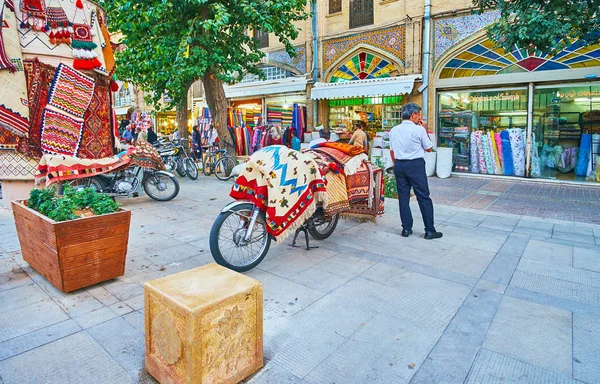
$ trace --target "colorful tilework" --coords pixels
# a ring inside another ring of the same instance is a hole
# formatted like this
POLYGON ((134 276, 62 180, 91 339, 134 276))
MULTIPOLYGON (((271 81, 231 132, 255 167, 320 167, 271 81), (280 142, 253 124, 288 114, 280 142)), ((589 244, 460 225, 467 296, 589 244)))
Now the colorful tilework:
POLYGON ((380 56, 366 52, 360 52, 352 57, 338 68, 333 74, 329 82, 339 82, 359 80, 391 77, 390 72, 397 70, 396 66, 380 56))
POLYGON ((266 61, 270 63, 279 64, 277 63, 284 64, 294 67, 299 71, 299 73, 303 74, 307 72, 306 59, 306 46, 300 46, 296 48, 296 54, 293 58, 288 54, 286 50, 282 50, 271 52, 266 53, 266 61))

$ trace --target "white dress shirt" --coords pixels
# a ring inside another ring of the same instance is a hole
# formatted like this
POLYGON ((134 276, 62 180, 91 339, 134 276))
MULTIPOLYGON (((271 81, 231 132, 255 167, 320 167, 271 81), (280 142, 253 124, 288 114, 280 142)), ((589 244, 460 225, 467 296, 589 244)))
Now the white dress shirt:
POLYGON ((391 149, 394 153, 395 160, 409 160, 423 158, 425 152, 433 147, 432 143, 428 136, 427 132, 425 128, 416 124, 409 120, 403 120, 402 123, 392 128, 389 136, 391 149))

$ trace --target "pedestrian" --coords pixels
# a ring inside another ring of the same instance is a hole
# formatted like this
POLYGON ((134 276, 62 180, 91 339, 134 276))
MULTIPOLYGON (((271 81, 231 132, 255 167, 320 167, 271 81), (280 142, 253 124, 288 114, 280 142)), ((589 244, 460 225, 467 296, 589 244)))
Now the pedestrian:
POLYGON ((141 126, 138 126, 136 130, 137 130, 137 138, 135 139, 135 143, 138 143, 147 142, 147 139, 146 134, 143 130, 141 126))
POLYGON ((133 136, 131 131, 131 127, 128 125, 127 127, 126 125, 124 132, 123 130, 122 138, 125 142, 127 144, 131 144, 131 143, 133 140, 133 136))
POLYGON ((325 126, 324 128, 319 131, 319 134, 320 138, 327 140, 330 140, 331 136, 331 133, 329 127, 325 126))
POLYGON ((133 143, 137 140, 138 136, 138 130, 134 124, 130 124, 129 127, 132 133, 132 143, 133 143))
POLYGON ((192 138, 192 154, 194 155, 195 159, 199 160, 202 158, 201 155, 201 136, 198 125, 194 125, 193 127, 192 138))
POLYGON ((294 150, 300 151, 301 149, 301 142, 299 138, 297 136, 295 129, 291 129, 291 138, 292 136, 291 143, 291 148, 294 150))
POLYGON ((148 127, 147 135, 147 139, 150 144, 155 144, 158 140, 157 134, 154 132, 152 126, 148 127))
POLYGON ((368 141, 367 134, 364 132, 362 122, 357 120, 354 124, 355 130, 349 142, 349 144, 353 144, 354 145, 359 146, 366 150, 368 149, 368 141))
POLYGON ((410 191, 412 187, 416 196, 425 226, 425 239, 431 240, 443 237, 442 233, 435 230, 434 223, 434 211, 429 189, 425 168, 424 151, 430 152, 434 149, 424 126, 416 125, 422 123, 421 116, 421 107, 414 103, 407 103, 401 111, 402 123, 394 127, 390 133, 391 156, 394 160, 394 172, 396 180, 402 226, 402 237, 407 237, 412 233, 413 219, 410 207, 410 191))

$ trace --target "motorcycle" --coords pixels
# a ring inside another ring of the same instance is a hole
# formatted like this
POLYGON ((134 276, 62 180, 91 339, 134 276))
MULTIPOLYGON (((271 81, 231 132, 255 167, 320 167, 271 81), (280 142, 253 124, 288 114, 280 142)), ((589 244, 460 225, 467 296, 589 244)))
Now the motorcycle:
POLYGON ((182 177, 188 176, 191 180, 196 180, 199 175, 198 169, 195 163, 187 154, 181 141, 168 142, 159 140, 154 145, 162 159, 167 169, 171 171, 175 171, 182 177))
POLYGON ((76 188, 90 188, 113 197, 117 197, 135 196, 140 185, 141 185, 148 196, 157 201, 170 201, 178 195, 180 188, 179 182, 173 174, 165 171, 135 167, 130 167, 111 174, 104 174, 82 179, 78 179, 68 183, 76 188))
MULTIPOLYGON (((268 252, 273 237, 267 232, 267 225, 265 213, 250 201, 233 201, 224 207, 215 221, 211 229, 209 242, 212 255, 216 263, 238 272, 245 272, 257 266, 265 257, 268 252)), ((324 240, 331 236, 337 225, 339 218, 339 213, 329 217, 320 206, 314 214, 297 230, 291 245, 295 247, 296 239, 300 232, 304 232, 306 243, 306 249, 316 248, 309 245, 309 235, 318 240, 324 240)))

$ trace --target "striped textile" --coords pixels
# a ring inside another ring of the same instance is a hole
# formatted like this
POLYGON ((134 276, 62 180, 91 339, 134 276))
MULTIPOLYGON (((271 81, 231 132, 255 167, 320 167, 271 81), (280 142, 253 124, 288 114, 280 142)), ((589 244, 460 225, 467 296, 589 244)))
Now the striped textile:
POLYGON ((53 154, 59 154, 68 156, 77 157, 79 150, 83 133, 84 124, 83 119, 75 119, 62 112, 45 109, 42 124, 41 148, 44 153, 53 154))
POLYGON ((51 87, 48 101, 48 105, 70 114, 78 118, 83 119, 92 99, 94 91, 94 80, 78 71, 61 63, 58 67, 51 87))

